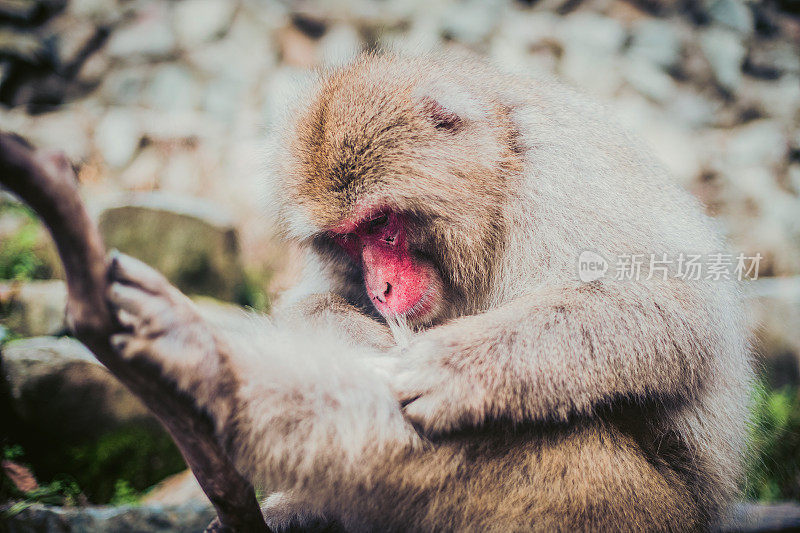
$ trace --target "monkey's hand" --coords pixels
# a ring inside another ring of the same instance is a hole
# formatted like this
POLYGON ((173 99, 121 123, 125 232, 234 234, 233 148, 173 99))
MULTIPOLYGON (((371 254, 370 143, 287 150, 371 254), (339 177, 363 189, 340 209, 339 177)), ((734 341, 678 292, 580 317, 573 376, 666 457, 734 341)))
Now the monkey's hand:
POLYGON ((213 417, 218 432, 231 412, 233 397, 216 394, 216 390, 231 384, 232 375, 225 367, 225 357, 211 326, 202 317, 192 301, 169 283, 162 275, 142 262, 122 254, 114 253, 109 270, 109 284, 107 299, 112 313, 127 331, 112 336, 112 347, 123 357, 129 360, 144 362, 172 380, 178 388, 189 395, 199 407, 213 417))
POLYGON ((392 377, 393 387, 403 407, 406 418, 425 434, 438 434, 481 423, 485 418, 490 405, 486 378, 492 379, 487 375, 481 375, 483 364, 478 359, 480 355, 471 352, 468 345, 462 345, 457 338, 449 339, 435 330, 430 330, 414 340, 400 355, 398 366, 392 377))

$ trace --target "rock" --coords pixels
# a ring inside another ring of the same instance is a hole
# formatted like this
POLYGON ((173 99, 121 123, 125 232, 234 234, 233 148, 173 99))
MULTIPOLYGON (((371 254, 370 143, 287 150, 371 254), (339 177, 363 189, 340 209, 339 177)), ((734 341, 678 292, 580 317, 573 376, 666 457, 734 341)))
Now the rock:
MULTIPOLYGON (((236 85, 241 90, 254 87, 262 80, 265 73, 270 71, 277 62, 278 54, 274 34, 265 32, 264 24, 258 24, 251 14, 240 8, 225 38, 197 47, 187 53, 192 66, 198 69, 197 75, 209 80, 210 85, 219 84, 236 85), (246 54, 240 51, 245 50, 258 50, 258 53, 246 54)), ((243 103, 238 97, 233 97, 234 104, 241 107, 243 103)), ((229 119, 236 114, 231 112, 229 119)))
POLYGON ((186 194, 193 195, 198 192, 197 182, 205 177, 203 157, 201 150, 173 150, 166 159, 165 165, 161 172, 158 182, 161 190, 174 194, 186 194))
POLYGON ((48 28, 48 34, 50 38, 55 40, 55 51, 57 58, 57 68, 67 71, 79 65, 97 44, 97 38, 100 32, 96 25, 85 19, 74 18, 65 16, 57 17, 48 28))
POLYGON ((237 300, 244 278, 239 257, 239 246, 232 220, 219 206, 195 199, 174 196, 164 193, 140 193, 123 196, 100 213, 98 223, 107 246, 135 256, 160 271, 183 291, 189 294, 202 294, 229 301, 237 300))
POLYGON ((16 1, 6 1, 0 2, 0 17, 27 22, 31 21, 37 13, 39 7, 36 1, 32 0, 20 0, 16 1))
POLYGON ((134 20, 115 30, 107 42, 106 50, 109 55, 114 58, 129 60, 139 58, 164 58, 175 52, 176 43, 171 24, 171 13, 167 4, 156 2, 147 2, 137 14, 134 20))
POLYGON ((592 52, 584 53, 573 50, 563 53, 559 66, 559 74, 584 91, 588 92, 601 99, 609 100, 614 97, 622 84, 621 75, 622 68, 617 57, 609 55, 596 55, 592 52), (602 76, 596 74, 602 72, 602 76))
POLYGON ((753 15, 749 7, 741 0, 704 0, 703 4, 710 19, 714 22, 724 26, 744 35, 749 35, 753 32, 754 24, 753 15))
POLYGON ((6 28, 0 28, 0 56, 6 57, 27 63, 36 65, 42 62, 46 56, 46 50, 43 42, 32 34, 18 31, 6 28))
POLYGON ((180 46, 188 51, 201 44, 222 37, 230 26, 237 8, 237 2, 230 0, 182 0, 174 4, 174 21, 175 31, 180 46))
POLYGON ((757 41, 750 47, 744 68, 746 72, 752 76, 769 80, 776 79, 787 73, 796 74, 800 73, 800 55, 791 43, 772 40, 774 41, 757 41))
POLYGON ((79 163, 86 161, 90 156, 92 149, 92 143, 90 133, 94 117, 76 105, 66 105, 54 112, 42 113, 37 115, 25 132, 26 138, 38 148, 48 150, 63 151, 72 162, 79 163))
POLYGON ((195 110, 174 110, 170 112, 152 109, 142 109, 136 111, 136 118, 143 129, 142 133, 148 140, 157 143, 166 143, 171 144, 182 143, 195 144, 198 139, 209 138, 220 138, 221 132, 214 123, 210 121, 208 116, 195 110))
POLYGON ((245 89, 244 83, 236 79, 228 78, 214 78, 207 85, 201 99, 200 105, 203 110, 207 112, 220 122, 227 123, 233 122, 236 118, 237 112, 241 110, 242 97, 245 89))
POLYGON ((489 51, 494 61, 504 68, 524 75, 533 70, 552 74, 556 72, 559 59, 563 50, 558 38, 560 25, 563 19, 550 12, 542 11, 507 13, 491 40, 489 51))
POLYGON ((621 49, 626 37, 624 29, 618 21, 586 11, 582 11, 567 16, 560 29, 560 35, 562 43, 566 51, 575 50, 582 53, 590 53, 600 55, 614 55, 621 49))
POLYGON ((643 95, 654 101, 662 103, 670 99, 675 95, 676 89, 675 85, 671 77, 652 63, 642 60, 634 60, 627 62, 624 66, 625 70, 624 75, 627 82, 643 95))
POLYGON ((175 474, 167 478, 149 490, 147 495, 141 501, 142 504, 149 505, 155 504, 167 506, 175 506, 193 503, 204 504, 210 506, 210 502, 197 481, 190 469, 185 471, 175 474))
POLYGON ((282 62, 288 66, 302 68, 309 68, 314 67, 317 59, 316 54, 316 45, 315 41, 293 26, 289 26, 280 30, 277 34, 277 39, 280 51, 282 62))
POLYGON ((264 104, 262 113, 264 122, 268 128, 282 123, 286 118, 287 113, 291 112, 293 100, 298 91, 306 89, 311 81, 308 71, 292 68, 284 67, 277 68, 264 84, 262 90, 264 94, 263 98, 264 104))
POLYGON ((348 63, 360 53, 362 49, 362 42, 360 37, 352 27, 348 25, 338 25, 327 31, 320 41, 318 47, 320 58, 319 62, 323 65, 328 66, 339 66, 348 63))
POLYGON ((760 263, 760 276, 784 276, 800 274, 800 229, 797 222, 797 214, 800 210, 800 199, 778 184, 774 172, 763 166, 738 167, 719 162, 720 192, 716 200, 719 217, 728 229, 734 249, 743 251, 750 256, 760 253, 763 258, 760 263))
POLYGON ((745 533, 791 531, 800 529, 800 505, 794 502, 770 504, 763 504, 748 502, 743 502, 731 506, 715 529, 715 531, 745 533))
POLYGON ((66 329, 65 320, 65 312, 67 297, 64 282, 57 280, 50 281, 32 281, 6 285, 0 284, 0 301, 4 326, 12 330, 15 334, 26 337, 60 334, 66 329))
POLYGON ((116 0, 70 0, 67 9, 68 13, 78 19, 89 19, 100 24, 108 24, 116 22, 123 13, 116 0))
POLYGON ((101 51, 91 54, 87 60, 83 62, 78 71, 76 77, 78 81, 88 86, 98 85, 105 76, 109 69, 111 61, 105 52, 101 51))
POLYGON ((777 386, 788 385, 800 386, 800 277, 763 279, 745 284, 752 307, 751 329, 755 336, 755 351, 766 368, 771 385, 777 386))
POLYGON ((700 45, 710 65, 715 78, 720 87, 729 92, 735 92, 739 85, 742 77, 741 68, 746 54, 746 50, 739 35, 732 31, 719 28, 710 28, 702 33, 700 37, 700 45))
POLYGON ((86 441, 123 424, 153 420, 146 408, 94 358, 90 351, 76 340, 70 338, 36 337, 29 339, 11 341, 2 347, 2 370, 7 381, 15 412, 28 428, 35 428, 43 439, 53 438, 64 444, 86 441))
POLYGON ((410 28, 396 31, 392 31, 388 28, 379 35, 379 44, 381 49, 396 51, 400 53, 422 53, 435 51, 440 44, 439 26, 437 22, 424 14, 413 18, 410 28))
POLYGON ((800 76, 792 74, 785 74, 778 80, 768 81, 746 77, 742 81, 737 94, 737 106, 743 110, 751 110, 762 116, 771 117, 792 127, 797 113, 800 108, 800 76))
POLYGON ((618 120, 628 128, 643 138, 652 149, 655 155, 670 172, 671 176, 682 185, 687 186, 701 173, 701 160, 698 143, 693 132, 687 129, 685 125, 638 95, 630 96, 625 95, 614 106, 618 120))
POLYGON ((441 27, 443 34, 450 37, 458 42, 469 45, 475 45, 485 40, 495 27, 501 7, 497 1, 471 1, 455 3, 441 16, 441 27))
POLYGON ((567 17, 560 27, 559 40, 563 50, 560 66, 560 74, 580 87, 586 89, 603 98, 610 98, 617 90, 621 83, 619 75, 620 69, 617 53, 625 40, 625 31, 617 21, 589 12, 578 12, 567 17), (604 75, 597 75, 600 71, 604 75))
POLYGON ((722 105, 719 101, 713 100, 689 90, 680 90, 676 94, 665 110, 676 122, 681 123, 693 129, 714 125, 716 120, 716 114, 722 105))
POLYGON ((794 163, 790 164, 787 170, 787 178, 790 185, 795 193, 796 194, 800 195, 800 163, 794 163))
POLYGON ((167 64, 154 69, 150 82, 145 90, 144 102, 152 108, 169 112, 190 110, 196 106, 200 91, 191 71, 183 66, 167 64))
POLYGON ((722 165, 734 168, 764 166, 770 169, 774 169, 785 162, 789 152, 789 140, 784 128, 780 123, 774 120, 757 120, 742 126, 728 130, 725 135, 726 139, 724 152, 721 157, 722 165))
POLYGON ((157 148, 152 146, 148 146, 141 151, 132 162, 119 176, 119 182, 125 190, 134 191, 148 191, 153 190, 158 186, 160 174, 164 166, 164 158, 157 148))
MULTIPOLYGON (((119 106, 129 106, 140 103, 144 89, 150 77, 152 69, 146 65, 136 65, 125 68, 114 68, 103 78, 100 92, 104 100, 112 105, 119 106)), ((108 58, 109 62, 112 60, 108 58)))
POLYGON ((123 108, 111 108, 101 120, 95 130, 95 143, 105 162, 112 167, 119 169, 128 164, 138 149, 142 135, 138 122, 130 110, 123 108))
POLYGON ((664 69, 674 69, 680 62, 683 49, 682 37, 674 22, 657 19, 644 19, 634 25, 631 31, 631 42, 628 54, 634 58, 640 58, 651 62, 664 69))
POLYGON ((673 12, 679 9, 684 9, 682 0, 636 0, 634 3, 649 11, 651 11, 660 14, 664 14, 673 12))
MULTIPOLYGON (((179 506, 148 505, 136 506, 98 507, 57 507, 34 503, 15 515, 8 514, 4 524, 8 533, 19 533, 35 531, 46 531, 52 533, 67 533, 79 531, 85 533, 125 532, 146 531, 150 532, 203 531, 216 515, 212 506, 193 502, 179 506)), ((8 509, 0 509, 5 514, 8 509)))

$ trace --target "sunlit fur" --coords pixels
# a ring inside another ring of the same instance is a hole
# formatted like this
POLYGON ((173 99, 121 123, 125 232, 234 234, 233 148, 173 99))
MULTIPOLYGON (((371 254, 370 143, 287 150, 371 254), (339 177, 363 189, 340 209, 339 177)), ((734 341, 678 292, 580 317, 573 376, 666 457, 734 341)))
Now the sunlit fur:
POLYGON ((265 515, 276 530, 319 516, 355 531, 695 530, 708 528, 738 488, 744 444, 750 371, 741 300, 734 283, 653 278, 637 282, 577 281, 577 257, 588 248, 612 260, 618 254, 702 253, 723 251, 722 240, 695 200, 676 186, 642 146, 616 126, 608 113, 576 92, 550 80, 513 78, 467 56, 407 58, 367 55, 341 70, 320 73, 286 127, 283 148, 273 155, 269 197, 287 236, 308 248, 306 276, 272 321, 254 318, 244 329, 221 328, 174 317, 192 316, 188 301, 159 303, 162 291, 150 289, 111 304, 122 308, 133 338, 120 341, 121 352, 158 361, 213 419, 237 465, 258 483, 283 493, 269 498, 265 515), (407 214, 410 243, 441 273, 447 302, 432 324, 385 323, 369 306, 358 265, 331 242, 327 229, 376 205, 407 214), (210 330, 215 342, 203 344, 218 381, 181 380, 180 375, 198 375, 198 357, 175 357, 208 336, 210 330), (165 321, 170 325, 159 338, 151 331, 165 321))
MULTIPOLYGON (((356 265, 313 239, 324 228, 369 205, 385 205, 418 217, 417 246, 434 258, 451 292, 439 325, 415 335, 404 352, 404 375, 394 381, 401 393, 430 395, 430 402, 413 402, 405 413, 429 435, 447 434, 495 421, 554 423, 579 428, 584 422, 601 423, 625 412, 622 431, 641 448, 629 451, 674 473, 694 503, 696 525, 712 517, 736 491, 744 442, 750 370, 740 294, 733 283, 651 279, 640 283, 604 281, 581 285, 576 275, 579 252, 590 249, 613 261, 619 254, 666 254, 724 252, 724 242, 696 201, 675 185, 645 147, 617 126, 607 111, 575 91, 548 79, 526 79, 503 74, 478 59, 453 54, 421 58, 366 55, 344 69, 322 74, 305 107, 288 127, 284 155, 278 158, 270 189, 290 238, 312 243, 308 281, 293 291, 292 301, 319 290, 337 293, 369 313, 356 265), (429 98, 463 118, 457 131, 439 131, 424 110, 429 98)), ((569 490, 564 490, 562 516, 577 512, 591 525, 600 518, 575 506, 569 490)), ((617 515, 636 521, 625 500, 619 497, 617 515)), ((680 525, 686 516, 676 498, 671 517, 680 525)), ((437 507, 459 513, 444 496, 437 507)), ((639 497, 655 504, 655 496, 638 489, 639 497)), ((599 463, 594 474, 611 476, 599 463)))

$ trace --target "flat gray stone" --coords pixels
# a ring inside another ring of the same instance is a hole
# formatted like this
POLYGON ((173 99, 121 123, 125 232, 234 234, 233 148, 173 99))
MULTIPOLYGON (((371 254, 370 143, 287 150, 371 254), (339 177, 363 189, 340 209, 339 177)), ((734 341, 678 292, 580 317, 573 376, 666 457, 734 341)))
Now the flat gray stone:
POLYGON ((715 27, 707 30, 700 36, 700 44, 704 54, 709 62, 716 81, 723 89, 733 92, 738 88, 742 77, 741 69, 746 53, 746 49, 741 40, 741 36, 730 30, 715 27))
POLYGON ((119 196, 108 203, 98 216, 98 224, 107 246, 136 257, 158 270, 185 293, 211 296, 226 301, 236 300, 244 278, 239 253, 238 239, 231 217, 218 205, 201 200, 163 193, 139 193, 119 196))
POLYGON ((9 297, 8 301, 4 302, 3 325, 18 335, 25 337, 52 335, 62 332, 66 329, 65 320, 65 310, 67 298, 66 287, 62 280, 50 280, 48 281, 31 281, 6 285, 5 290, 0 282, 0 291, 7 293, 9 297))
POLYGON ((37 337, 9 342, 3 346, 1 355, 3 376, 8 384, 14 411, 30 428, 37 428, 41 435, 58 436, 61 442, 83 441, 102 434, 126 423, 152 420, 150 413, 105 367, 100 364, 83 344, 71 338, 37 337))
POLYGON ((14 515, 4 519, 4 529, 10 533, 46 532, 51 533, 100 533, 113 532, 117 533, 136 532, 202 532, 216 515, 211 505, 193 502, 178 506, 151 505, 108 507, 108 506, 68 508, 34 504, 14 515))

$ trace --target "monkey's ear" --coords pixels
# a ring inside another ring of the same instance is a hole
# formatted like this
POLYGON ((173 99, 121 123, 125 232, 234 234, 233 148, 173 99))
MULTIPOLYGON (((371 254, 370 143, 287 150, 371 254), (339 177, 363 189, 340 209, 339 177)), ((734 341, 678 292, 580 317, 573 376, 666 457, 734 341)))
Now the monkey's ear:
POLYGON ((423 97, 421 102, 423 110, 426 115, 434 124, 437 129, 440 129, 455 132, 459 130, 463 127, 464 123, 463 119, 456 113, 445 107, 440 103, 434 99, 429 97, 423 97))
POLYGON ((463 88, 437 83, 438 84, 421 87, 416 91, 415 96, 422 112, 428 119, 432 121, 436 128, 452 132, 458 132, 470 122, 478 121, 486 117, 486 112, 478 101, 466 92, 463 88))

